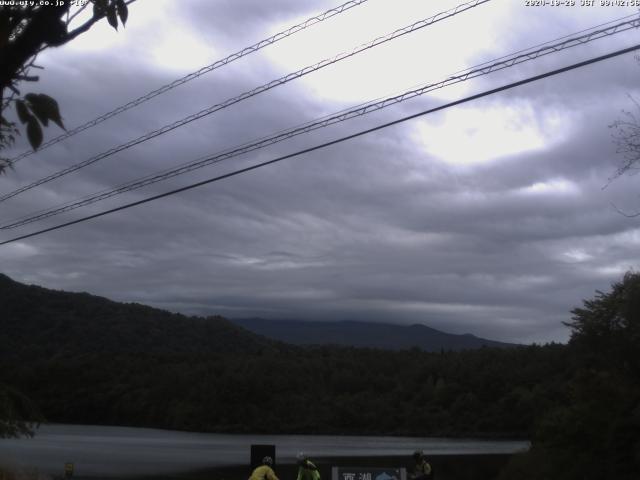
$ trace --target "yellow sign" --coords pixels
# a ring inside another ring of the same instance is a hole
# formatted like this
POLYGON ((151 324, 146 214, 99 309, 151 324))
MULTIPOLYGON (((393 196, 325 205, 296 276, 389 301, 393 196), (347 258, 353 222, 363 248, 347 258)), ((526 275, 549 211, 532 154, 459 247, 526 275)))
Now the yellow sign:
POLYGON ((65 473, 65 477, 67 477, 68 478, 72 476, 74 471, 74 464, 70 462, 66 463, 65 464, 64 469, 65 473))

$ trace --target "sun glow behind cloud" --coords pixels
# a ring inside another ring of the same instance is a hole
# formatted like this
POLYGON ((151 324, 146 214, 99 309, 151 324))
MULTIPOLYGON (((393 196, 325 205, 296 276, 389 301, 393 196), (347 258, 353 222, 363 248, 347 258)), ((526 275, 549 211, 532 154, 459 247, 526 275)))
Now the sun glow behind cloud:
POLYGON ((484 163, 515 154, 549 148, 550 144, 556 144, 564 138, 555 127, 560 124, 561 118, 554 115, 544 116, 542 123, 531 105, 512 105, 476 106, 446 111, 436 121, 422 120, 415 123, 412 138, 425 151, 446 163, 454 165, 471 166, 484 163))
MULTIPOLYGON (((498 41, 495 29, 490 27, 508 16, 509 6, 505 3, 500 10, 489 4, 480 8, 473 8, 456 16, 456 28, 452 30, 446 21, 437 22, 368 51, 308 76, 300 80, 317 97, 340 102, 362 102, 401 92, 415 86, 438 81, 472 65, 477 44, 489 49, 498 41), (474 37, 473 44, 461 40, 460 32, 464 32, 465 37, 474 37)), ((347 52, 372 40, 448 11, 461 2, 447 1, 435 3, 418 0, 404 0, 401 8, 391 2, 373 1, 363 7, 304 31, 265 50, 264 55, 281 71, 293 71, 331 57, 340 52, 347 52)), ((272 33, 282 30, 297 20, 289 20, 271 27, 272 33)))

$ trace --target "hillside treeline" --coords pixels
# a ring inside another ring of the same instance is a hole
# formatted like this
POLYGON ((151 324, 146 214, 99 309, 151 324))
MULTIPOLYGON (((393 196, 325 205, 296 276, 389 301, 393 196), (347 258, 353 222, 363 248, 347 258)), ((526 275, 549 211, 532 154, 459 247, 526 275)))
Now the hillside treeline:
POLYGON ((55 422, 144 426, 196 431, 233 432, 447 435, 494 435, 528 437, 535 418, 565 394, 563 385, 567 359, 563 346, 548 346, 506 350, 484 349, 459 353, 428 354, 418 351, 393 352, 344 348, 287 349, 253 354, 193 354, 171 355, 138 354, 62 356, 25 363, 4 362, 4 381, 23 392, 37 403, 47 419, 55 422))
POLYGON ((514 457, 502 478, 537 479, 637 479, 640 466, 640 274, 629 274, 608 293, 600 293, 573 312, 567 325, 572 333, 570 344, 430 353, 416 349, 401 351, 328 347, 301 348, 273 342, 238 328, 221 319, 189 319, 135 305, 124 305, 85 295, 79 297, 81 307, 75 306, 75 295, 11 283, 12 297, 0 296, 4 310, 2 330, 11 334, 0 341, 0 381, 33 401, 47 420, 55 422, 126 425, 215 432, 323 433, 440 436, 521 437, 533 439, 531 453, 514 457), (163 328, 174 329, 176 321, 182 331, 177 338, 164 337, 163 328), (37 307, 31 307, 34 295, 38 297, 37 307), (96 308, 103 315, 96 321, 96 308), (151 336, 154 348, 147 348, 151 336))

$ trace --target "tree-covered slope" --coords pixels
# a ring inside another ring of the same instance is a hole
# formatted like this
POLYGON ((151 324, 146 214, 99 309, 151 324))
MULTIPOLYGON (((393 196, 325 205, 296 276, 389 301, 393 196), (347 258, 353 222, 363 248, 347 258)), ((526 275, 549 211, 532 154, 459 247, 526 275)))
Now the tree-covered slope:
POLYGON ((123 304, 85 293, 70 293, 21 284, 4 275, 0 276, 0 358, 29 360, 79 356, 90 353, 120 354, 142 352, 149 354, 213 353, 218 352, 253 353, 277 348, 276 343, 247 331, 220 317, 189 317, 137 304, 123 304))
POLYGON ((566 363, 563 346, 428 352, 417 350, 391 350, 344 347, 300 347, 278 343, 249 332, 221 318, 191 318, 139 305, 117 303, 87 294, 59 292, 22 284, 0 277, 0 308, 4 312, 0 321, 0 381, 34 401, 48 421, 61 422, 142 426, 205 431, 246 432, 353 433, 433 435, 527 435, 534 417, 559 396, 557 376, 566 363))

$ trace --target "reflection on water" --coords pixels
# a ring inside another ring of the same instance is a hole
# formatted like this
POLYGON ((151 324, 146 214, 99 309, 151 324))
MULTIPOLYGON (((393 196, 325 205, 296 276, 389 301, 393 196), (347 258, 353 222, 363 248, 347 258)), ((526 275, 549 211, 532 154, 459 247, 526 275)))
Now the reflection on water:
POLYGON ((41 427, 33 439, 0 439, 0 463, 36 467, 42 472, 61 474, 65 462, 74 462, 76 476, 111 476, 165 473, 220 466, 249 464, 250 444, 275 444, 278 462, 292 462, 297 452, 303 450, 314 458, 346 456, 383 456, 406 455, 418 448, 431 455, 511 453, 529 448, 528 442, 516 441, 491 441, 432 438, 358 436, 265 435, 206 434, 122 427, 54 425, 46 425, 41 427))

